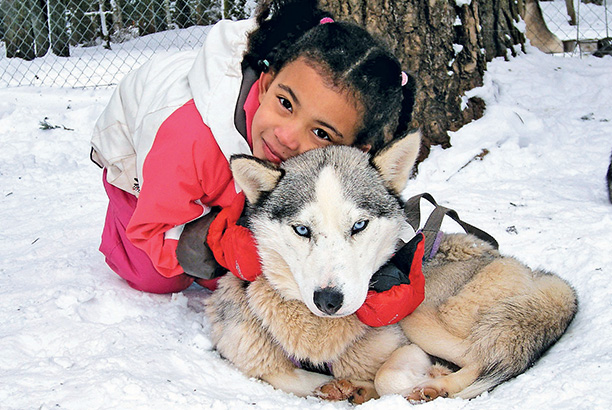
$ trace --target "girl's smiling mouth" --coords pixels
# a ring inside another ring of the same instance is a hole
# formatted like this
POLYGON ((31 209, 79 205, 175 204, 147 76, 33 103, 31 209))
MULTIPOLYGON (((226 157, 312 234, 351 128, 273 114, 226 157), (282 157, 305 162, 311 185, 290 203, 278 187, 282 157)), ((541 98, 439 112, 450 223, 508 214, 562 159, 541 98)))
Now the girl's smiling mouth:
POLYGON ((267 144, 265 140, 263 140, 263 149, 266 159, 276 164, 282 163, 283 159, 279 154, 278 154, 267 144))

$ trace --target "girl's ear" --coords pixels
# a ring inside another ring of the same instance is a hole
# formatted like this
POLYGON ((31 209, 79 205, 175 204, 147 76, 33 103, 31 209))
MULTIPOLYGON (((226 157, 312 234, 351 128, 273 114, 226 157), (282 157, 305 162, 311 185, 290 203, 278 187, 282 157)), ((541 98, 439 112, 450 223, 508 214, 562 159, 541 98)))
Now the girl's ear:
POLYGON ((274 189, 278 183, 284 172, 269 162, 260 160, 252 156, 246 155, 233 155, 230 160, 230 167, 235 181, 244 192, 249 203, 253 204, 258 200, 263 192, 268 192, 274 189))
POLYGON ((274 75, 272 71, 267 71, 269 72, 263 72, 260 74, 258 90, 259 94, 258 95, 259 103, 261 104, 265 95, 270 87, 272 82, 274 78, 274 75))

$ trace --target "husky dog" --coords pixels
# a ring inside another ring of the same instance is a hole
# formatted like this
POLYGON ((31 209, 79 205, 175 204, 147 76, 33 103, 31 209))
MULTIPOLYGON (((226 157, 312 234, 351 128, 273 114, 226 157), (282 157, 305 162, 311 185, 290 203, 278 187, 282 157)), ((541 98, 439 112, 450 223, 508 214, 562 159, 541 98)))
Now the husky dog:
POLYGON ((515 260, 501 256, 491 246, 470 235, 446 235, 436 256, 424 268, 426 279, 426 302, 398 325, 373 328, 361 323, 354 314, 365 301, 372 275, 392 256, 401 240, 415 233, 407 222, 399 194, 404 189, 419 150, 420 134, 414 133, 393 143, 373 158, 356 148, 335 146, 310 151, 286 161, 279 167, 245 155, 231 160, 232 175, 244 191, 249 204, 249 225, 256 239, 262 263, 262 274, 254 282, 245 282, 229 274, 220 279, 218 289, 206 300, 206 312, 212 327, 212 339, 218 351, 248 376, 260 378, 277 388, 303 396, 315 394, 322 398, 360 402, 384 394, 399 393, 412 400, 429 400, 439 396, 472 397, 523 371, 565 332, 577 308, 573 289, 556 276, 527 268, 515 260), (431 360, 432 355, 458 366, 456 372, 431 360), (328 375, 313 370, 327 370, 328 375))

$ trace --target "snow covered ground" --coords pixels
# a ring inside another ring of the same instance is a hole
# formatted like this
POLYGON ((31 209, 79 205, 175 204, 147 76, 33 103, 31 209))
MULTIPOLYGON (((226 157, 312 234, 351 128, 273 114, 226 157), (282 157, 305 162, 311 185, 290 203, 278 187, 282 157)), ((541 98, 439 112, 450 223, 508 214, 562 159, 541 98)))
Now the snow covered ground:
MULTIPOLYGON (((94 123, 111 94, 111 89, 0 88, 0 409, 349 409, 352 405, 295 397, 244 376, 213 351, 202 310, 208 293, 196 285, 176 295, 151 295, 132 290, 110 270, 97 250, 106 206, 98 168, 89 161, 89 139, 94 123)), ((452 134, 452 149, 434 149, 406 190, 406 196, 428 190, 443 204, 457 210, 463 219, 484 229, 497 238, 502 251, 516 256, 530 265, 555 271, 578 290, 581 310, 565 336, 535 366, 522 375, 473 400, 439 399, 419 407, 425 409, 602 409, 612 409, 612 248, 612 206, 608 201, 604 178, 612 149, 612 59, 552 57, 532 49, 507 63, 500 59, 490 63, 483 88, 472 91, 487 100, 486 116, 452 134), (489 152, 480 160, 472 160, 485 149, 489 152)), ((362 404, 363 409, 398 409, 412 406, 397 395, 362 404)))

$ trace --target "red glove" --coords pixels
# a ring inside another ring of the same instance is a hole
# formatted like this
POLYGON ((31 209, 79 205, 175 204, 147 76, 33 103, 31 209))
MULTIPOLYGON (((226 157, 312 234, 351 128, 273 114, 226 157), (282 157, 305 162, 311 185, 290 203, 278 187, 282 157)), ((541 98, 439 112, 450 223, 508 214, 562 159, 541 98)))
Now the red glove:
POLYGON ((237 225, 238 220, 242 214, 246 197, 240 192, 229 207, 223 208, 212 222, 208 231, 206 241, 218 263, 229 270, 236 276, 241 279, 249 281, 255 280, 261 273, 261 264, 255 241, 250 230, 245 227, 237 225))
POLYGON ((424 234, 419 233, 396 253, 387 264, 383 265, 372 277, 370 289, 363 305, 355 312, 361 322, 373 327, 378 327, 396 323, 414 311, 424 299, 424 291, 425 281, 422 271, 422 262, 424 250, 424 234))

